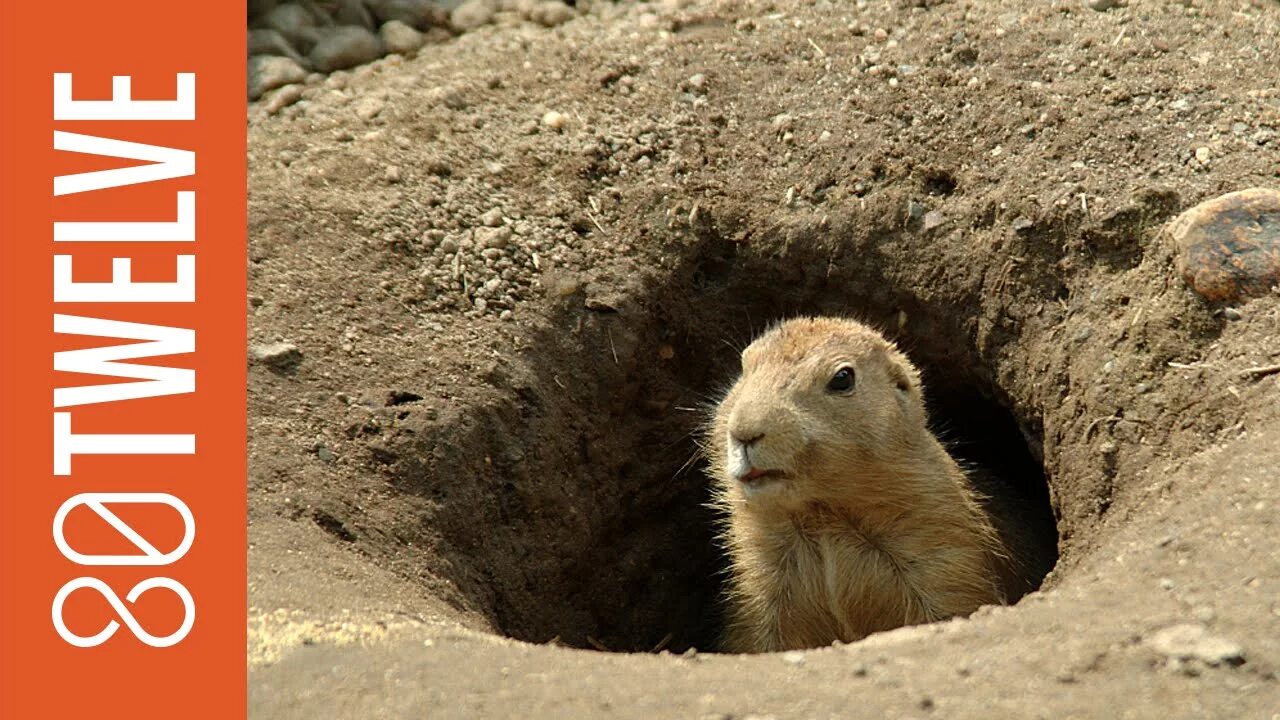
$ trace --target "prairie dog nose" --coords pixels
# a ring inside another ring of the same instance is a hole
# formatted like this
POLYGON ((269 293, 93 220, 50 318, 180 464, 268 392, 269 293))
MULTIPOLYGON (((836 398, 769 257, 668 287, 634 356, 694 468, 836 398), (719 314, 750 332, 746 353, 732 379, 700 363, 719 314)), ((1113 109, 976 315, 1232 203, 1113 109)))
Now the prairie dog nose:
POLYGON ((769 413, 767 408, 761 407, 759 403, 743 403, 730 416, 728 432, 730 439, 744 447, 748 447, 765 437, 769 413))

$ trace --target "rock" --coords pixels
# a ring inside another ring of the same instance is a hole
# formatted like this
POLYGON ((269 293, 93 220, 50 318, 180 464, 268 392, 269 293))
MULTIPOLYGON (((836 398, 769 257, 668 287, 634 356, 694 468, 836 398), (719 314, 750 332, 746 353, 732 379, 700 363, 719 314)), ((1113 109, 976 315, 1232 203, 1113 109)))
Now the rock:
POLYGON ((448 15, 435 0, 365 0, 377 21, 382 24, 393 21, 399 21, 419 31, 434 27, 445 27, 448 23, 448 15))
POLYGON ((1157 652, 1176 662, 1199 661, 1211 666, 1229 665, 1236 666, 1245 663, 1245 654, 1242 648, 1234 642, 1224 638, 1211 635, 1204 626, 1196 624, 1180 624, 1163 629, 1155 633, 1147 639, 1147 644, 1157 652))
POLYGON ((924 206, 913 200, 909 200, 907 204, 907 211, 908 219, 912 222, 918 222, 922 220, 926 212, 924 206))
POLYGON ((568 124, 568 117, 562 113, 553 110, 545 113, 542 117, 542 124, 547 127, 553 130, 561 130, 568 124))
POLYGON ((1098 11, 1105 11, 1117 7, 1121 4, 1118 0, 1086 0, 1086 3, 1089 8, 1098 11))
POLYGON ((259 55, 248 58, 247 87, 249 99, 256 100, 270 90, 294 83, 300 82, 306 78, 308 72, 296 62, 286 57, 259 55))
POLYGON ((289 43, 278 31, 268 28, 248 30, 247 41, 248 56, 261 55, 272 55, 290 58, 304 68, 309 65, 303 56, 295 49, 289 43))
POLYGON ((451 11, 450 21, 455 29, 463 31, 472 30, 489 23, 496 11, 496 3, 492 0, 468 0, 451 11))
POLYGON ((281 88, 265 101, 263 107, 268 114, 274 115, 284 108, 297 102, 301 99, 303 94, 302 87, 297 84, 290 84, 281 88))
POLYGON ((376 26, 374 17, 363 0, 338 0, 337 6, 332 13, 334 21, 339 25, 347 25, 358 26, 373 30, 376 26))
POLYGON ((805 657, 804 653, 796 651, 791 651, 783 654, 782 657, 782 661, 789 666, 799 666, 805 663, 805 657))
POLYGON ((1211 160, 1212 152, 1208 146, 1200 146, 1194 152, 1194 158, 1201 166, 1207 166, 1211 160))
POLYGON ((529 13, 529 19, 546 27, 552 27, 560 25, 577 17, 576 11, 558 0, 546 0, 535 5, 529 13))
POLYGON ((276 7, 278 0, 248 0, 247 5, 247 14, 250 19, 261 17, 276 7))
POLYGON ((943 224, 946 222, 946 217, 940 212, 932 209, 924 214, 922 227, 926 232, 943 224))
POLYGON ((422 33, 400 20, 392 20, 383 24, 380 30, 380 35, 387 52, 405 55, 413 53, 420 49, 425 44, 425 37, 422 33))
POLYGON ((330 72, 371 62, 384 54, 383 43, 379 37, 363 27, 355 26, 340 26, 330 29, 324 33, 311 51, 309 57, 316 70, 323 72, 330 72))
POLYGON ((1024 216, 1019 216, 1012 221, 1012 227, 1016 232, 1021 233, 1028 231, 1033 227, 1034 223, 1028 218, 1024 216))
POLYGON ((276 30, 295 48, 302 53, 308 53, 320 35, 318 25, 323 21, 300 3, 285 3, 274 8, 261 19, 263 27, 276 30))
POLYGON ((512 233, 511 229, 507 227, 481 227, 474 230, 476 240, 482 247, 500 249, 505 248, 509 243, 512 233))
POLYGON ((303 355, 296 345, 286 342, 267 343, 250 346, 250 357, 254 361, 265 365, 275 372, 287 372, 295 368, 302 361, 303 355))
POLYGON ((1227 194, 1200 204, 1184 212, 1169 224, 1168 232, 1177 249, 1177 268, 1184 280, 1197 293, 1208 300, 1234 303, 1268 294, 1273 286, 1280 286, 1280 190, 1252 188, 1227 194))
POLYGON ((502 225, 502 214, 500 208, 492 208, 479 216, 479 221, 484 225, 488 227, 498 227, 502 225))
POLYGON ((378 116, 385 109, 386 105, 385 101, 377 97, 371 96, 367 96, 362 98, 354 104, 353 109, 356 115, 363 121, 367 122, 378 116))

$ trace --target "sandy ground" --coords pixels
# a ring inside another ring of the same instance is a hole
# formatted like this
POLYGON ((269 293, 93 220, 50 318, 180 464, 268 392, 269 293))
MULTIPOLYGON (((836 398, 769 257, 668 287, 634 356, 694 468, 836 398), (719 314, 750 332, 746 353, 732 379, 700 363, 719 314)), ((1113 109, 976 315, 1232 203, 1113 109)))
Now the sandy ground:
POLYGON ((250 711, 260 718, 501 717, 1271 717, 1280 711, 1280 554, 1274 544, 1280 489, 1280 375, 1242 372, 1280 362, 1280 295, 1227 305, 1204 302, 1179 279, 1165 224, 1182 209, 1237 188, 1280 186, 1280 4, 1137 1, 1099 11, 1079 2, 778 2, 621 4, 549 29, 512 21, 314 82, 283 107, 269 95, 250 108, 250 711), (737 350, 768 321, 799 313, 852 313, 886 328, 923 368, 938 431, 1042 509, 1061 556, 1041 588, 1012 607, 985 608, 969 618, 878 635, 851 645, 763 657, 716 655, 718 569, 703 476, 689 435, 734 370, 737 350))

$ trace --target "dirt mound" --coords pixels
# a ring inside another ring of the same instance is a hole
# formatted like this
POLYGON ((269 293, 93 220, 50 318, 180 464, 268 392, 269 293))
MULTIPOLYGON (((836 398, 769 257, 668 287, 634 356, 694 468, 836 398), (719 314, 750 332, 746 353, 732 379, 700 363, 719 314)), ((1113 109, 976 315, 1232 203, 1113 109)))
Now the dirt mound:
POLYGON ((1280 294, 1231 308, 1205 302, 1182 283, 1163 226, 1182 209, 1226 191, 1280 185, 1280 95, 1273 86, 1280 8, 1141 2, 1099 11, 1081 3, 803 3, 629 4, 549 30, 527 26, 480 29, 407 62, 393 56, 319 82, 282 110, 268 98, 250 110, 250 329, 255 346, 291 346, 289 363, 258 362, 250 371, 251 707, 261 717, 581 715, 840 716, 853 696, 868 715, 990 716, 993 712, 1099 715, 1099 708, 1186 707, 1189 715, 1240 716, 1275 708, 1280 558, 1270 544, 1280 480, 1278 378, 1280 294), (736 367, 737 351, 769 321, 801 313, 852 314, 885 329, 924 370, 934 425, 962 458, 996 478, 990 491, 1018 500, 1033 519, 1048 579, 1014 608, 985 609, 968 619, 885 634, 841 648, 764 657, 713 656, 720 563, 692 434, 736 367), (617 655, 555 646, 650 652, 659 655, 617 655))

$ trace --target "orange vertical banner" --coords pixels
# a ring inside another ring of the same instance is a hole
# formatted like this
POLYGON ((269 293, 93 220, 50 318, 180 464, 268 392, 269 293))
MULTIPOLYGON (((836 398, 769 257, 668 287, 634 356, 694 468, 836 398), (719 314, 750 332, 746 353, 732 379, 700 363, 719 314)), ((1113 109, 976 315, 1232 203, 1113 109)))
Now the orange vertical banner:
POLYGON ((0 9, 0 163, 0 319, 3 323, 0 389, 0 718, 233 718, 245 715, 245 10, 238 3, 105 2, 73 0, 51 18, 49 4, 7 1, 0 9))

